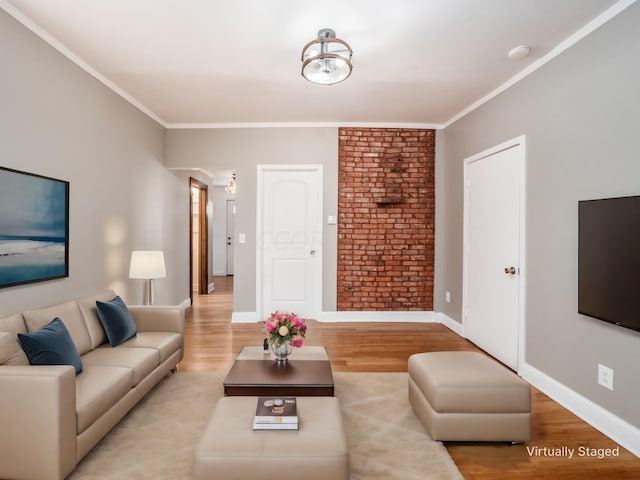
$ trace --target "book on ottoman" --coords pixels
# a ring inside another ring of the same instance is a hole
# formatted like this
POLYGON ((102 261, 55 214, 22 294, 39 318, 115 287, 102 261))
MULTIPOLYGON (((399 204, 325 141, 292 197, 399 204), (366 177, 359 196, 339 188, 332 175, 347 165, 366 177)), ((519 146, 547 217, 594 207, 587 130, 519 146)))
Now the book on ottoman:
POLYGON ((286 396, 282 397, 259 397, 257 404, 253 427, 254 430, 280 429, 287 430, 298 430, 298 419, 297 412, 296 397, 286 396))

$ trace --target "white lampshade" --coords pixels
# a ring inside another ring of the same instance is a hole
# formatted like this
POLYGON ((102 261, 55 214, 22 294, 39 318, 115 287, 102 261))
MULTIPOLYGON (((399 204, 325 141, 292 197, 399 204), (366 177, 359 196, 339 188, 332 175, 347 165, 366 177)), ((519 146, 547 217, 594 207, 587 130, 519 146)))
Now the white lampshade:
POLYGON ((129 277, 133 279, 146 279, 165 278, 166 274, 164 258, 162 251, 133 251, 131 255, 130 268, 129 277))
POLYGON ((342 40, 336 38, 334 30, 328 29, 323 29, 318 32, 318 38, 310 42, 303 48, 302 57, 302 76, 313 83, 327 85, 338 83, 346 79, 351 74, 352 68, 351 59, 352 51, 349 45, 342 40))

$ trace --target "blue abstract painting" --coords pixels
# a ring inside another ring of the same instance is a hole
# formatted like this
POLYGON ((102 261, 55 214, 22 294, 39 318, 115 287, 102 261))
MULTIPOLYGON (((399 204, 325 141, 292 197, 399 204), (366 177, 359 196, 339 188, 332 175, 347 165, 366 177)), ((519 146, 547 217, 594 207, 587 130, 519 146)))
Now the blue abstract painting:
POLYGON ((57 278, 68 277, 68 226, 69 182, 0 167, 0 287, 5 287, 57 278))

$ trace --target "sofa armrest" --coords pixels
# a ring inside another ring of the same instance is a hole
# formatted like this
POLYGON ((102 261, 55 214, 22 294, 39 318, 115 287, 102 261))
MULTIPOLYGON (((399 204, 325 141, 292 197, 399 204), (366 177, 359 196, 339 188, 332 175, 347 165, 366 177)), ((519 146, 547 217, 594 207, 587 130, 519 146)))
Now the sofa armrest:
POLYGON ((75 467, 77 460, 76 406, 75 373, 73 366, 0 366, 0 439, 0 478, 59 479, 64 479, 75 467))
POLYGON ((184 311, 181 307, 173 306, 127 306, 139 331, 144 332, 174 332, 184 336, 184 319, 185 315, 184 311))

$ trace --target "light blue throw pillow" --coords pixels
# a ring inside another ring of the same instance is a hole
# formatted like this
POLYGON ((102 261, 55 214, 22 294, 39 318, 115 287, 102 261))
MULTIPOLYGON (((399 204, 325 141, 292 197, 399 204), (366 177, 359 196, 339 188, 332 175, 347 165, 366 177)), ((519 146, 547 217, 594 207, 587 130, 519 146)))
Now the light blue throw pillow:
POLYGON ((70 365, 74 367, 76 374, 82 372, 82 362, 77 349, 65 325, 60 319, 57 317, 39 331, 27 333, 17 333, 18 339, 31 365, 70 365))
POLYGON ((108 340, 111 346, 115 347, 137 334, 136 326, 132 317, 126 305, 120 297, 116 296, 113 300, 105 302, 101 301, 96 301, 98 317, 105 331, 108 340))

